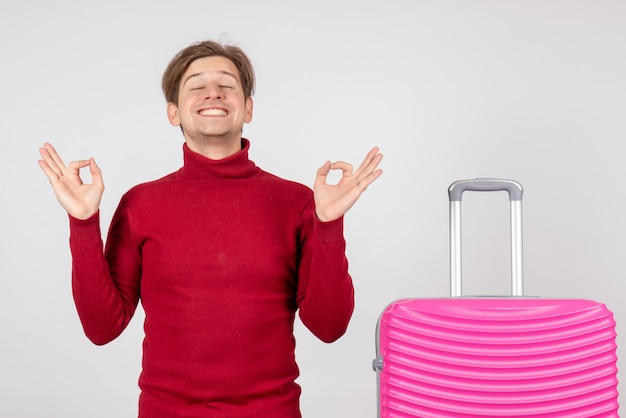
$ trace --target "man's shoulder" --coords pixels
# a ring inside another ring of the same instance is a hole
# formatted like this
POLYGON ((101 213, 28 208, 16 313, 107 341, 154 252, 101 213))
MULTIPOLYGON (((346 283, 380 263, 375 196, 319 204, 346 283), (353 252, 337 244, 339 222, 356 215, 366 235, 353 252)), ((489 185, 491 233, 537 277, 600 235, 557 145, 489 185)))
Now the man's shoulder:
POLYGON ((283 188, 286 192, 295 193, 299 193, 307 195, 311 194, 312 190, 307 186, 303 184, 293 180, 289 180, 276 175, 265 171, 261 171, 261 175, 259 179, 268 183, 276 187, 283 188))
POLYGON ((176 179, 176 172, 174 172, 157 179, 140 183, 130 188, 126 193, 127 196, 139 195, 147 193, 152 193, 157 190, 168 186, 172 181, 176 179))

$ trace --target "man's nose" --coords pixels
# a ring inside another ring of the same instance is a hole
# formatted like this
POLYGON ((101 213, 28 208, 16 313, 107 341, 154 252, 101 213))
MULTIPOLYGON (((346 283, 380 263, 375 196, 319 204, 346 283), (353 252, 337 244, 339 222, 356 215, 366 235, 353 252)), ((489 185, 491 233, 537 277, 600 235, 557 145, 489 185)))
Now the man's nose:
POLYGON ((209 85, 206 92, 207 93, 205 98, 208 99, 219 99, 223 98, 223 93, 221 88, 217 85, 209 85))

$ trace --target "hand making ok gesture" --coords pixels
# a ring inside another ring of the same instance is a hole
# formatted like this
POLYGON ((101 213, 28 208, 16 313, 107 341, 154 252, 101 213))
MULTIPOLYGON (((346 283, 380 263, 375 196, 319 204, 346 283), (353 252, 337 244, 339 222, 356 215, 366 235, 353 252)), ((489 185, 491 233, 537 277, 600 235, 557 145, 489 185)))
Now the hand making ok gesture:
POLYGON ((374 147, 368 154, 358 169, 354 173, 352 165, 341 161, 332 163, 328 161, 320 168, 317 171, 317 176, 314 185, 314 194, 316 213, 317 217, 322 221, 329 221, 337 219, 345 214, 353 205, 370 184, 374 181, 382 174, 382 170, 377 168, 383 157, 379 152, 379 148, 374 147), (331 170, 342 170, 342 177, 338 184, 334 185, 327 184, 327 176, 331 170))
POLYGON ((39 165, 49 179, 58 200, 69 215, 79 219, 86 219, 93 215, 98 210, 104 189, 104 185, 100 169, 93 158, 87 160, 71 161, 67 168, 52 145, 45 143, 39 151, 42 158, 38 161, 39 165), (85 184, 80 177, 80 168, 89 167, 93 183, 85 184))

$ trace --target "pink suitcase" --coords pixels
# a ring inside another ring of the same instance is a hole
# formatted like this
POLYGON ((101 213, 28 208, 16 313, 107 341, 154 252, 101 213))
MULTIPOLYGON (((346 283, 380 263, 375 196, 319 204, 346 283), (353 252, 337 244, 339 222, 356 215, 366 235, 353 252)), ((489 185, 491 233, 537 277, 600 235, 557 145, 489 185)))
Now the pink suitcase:
POLYGON ((418 298, 397 300, 386 307, 379 319, 376 331, 376 358, 373 365, 377 373, 378 387, 379 417, 388 418, 424 417, 431 418, 527 417, 531 418, 582 417, 618 417, 617 366, 615 324, 612 313, 602 303, 580 299, 552 299, 523 297, 521 217, 522 186, 512 180, 474 179, 455 182, 449 188, 450 212, 451 297, 438 299, 418 298), (465 190, 484 191, 507 190, 511 204, 512 296, 463 297, 461 282, 461 197, 465 190))

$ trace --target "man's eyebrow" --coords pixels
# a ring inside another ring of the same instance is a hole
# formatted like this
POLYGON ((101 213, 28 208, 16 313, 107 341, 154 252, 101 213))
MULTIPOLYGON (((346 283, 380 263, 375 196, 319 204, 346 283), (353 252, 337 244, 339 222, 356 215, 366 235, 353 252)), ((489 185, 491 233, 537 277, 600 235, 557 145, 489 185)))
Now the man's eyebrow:
MULTIPOLYGON (((200 76, 206 73, 195 73, 190 75, 182 82, 182 86, 184 86, 190 79, 200 76)), ((219 74, 226 75, 231 77, 236 81, 238 82, 238 78, 233 74, 227 71, 218 71, 217 73, 219 74)))

